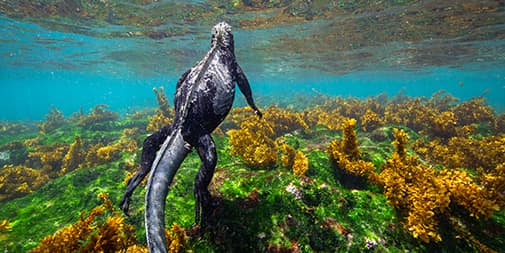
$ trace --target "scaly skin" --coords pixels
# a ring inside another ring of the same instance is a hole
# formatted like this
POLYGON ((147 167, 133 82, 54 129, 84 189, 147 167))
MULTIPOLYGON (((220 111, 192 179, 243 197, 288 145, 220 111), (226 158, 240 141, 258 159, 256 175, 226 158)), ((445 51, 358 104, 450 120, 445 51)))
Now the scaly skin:
POLYGON ((230 26, 223 21, 212 28, 211 48, 204 58, 192 68, 184 73, 178 81, 174 100, 175 108, 174 124, 166 126, 145 139, 141 159, 141 169, 129 181, 125 192, 120 204, 122 210, 127 214, 132 193, 147 174, 151 172, 148 182, 146 197, 146 212, 145 219, 147 234, 147 240, 150 252, 167 252, 164 230, 164 208, 169 186, 178 168, 193 146, 195 147, 202 162, 200 169, 196 177, 194 190, 195 200, 195 223, 204 228, 209 214, 212 208, 212 199, 207 187, 212 179, 217 160, 215 144, 210 135, 224 119, 232 107, 235 91, 235 82, 239 87, 249 105, 261 119, 262 114, 255 105, 249 83, 245 75, 235 59, 233 37, 230 26))

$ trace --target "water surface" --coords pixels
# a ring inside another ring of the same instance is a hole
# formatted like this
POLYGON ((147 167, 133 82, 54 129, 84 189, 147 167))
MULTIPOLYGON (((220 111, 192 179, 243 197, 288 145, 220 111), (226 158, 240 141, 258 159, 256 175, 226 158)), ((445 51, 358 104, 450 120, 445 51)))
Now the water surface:
POLYGON ((156 106, 152 90, 155 86, 165 86, 170 99, 180 75, 202 57, 209 48, 210 30, 215 23, 225 20, 234 27, 237 58, 250 80, 253 91, 262 106, 266 106, 279 97, 285 98, 299 94, 312 95, 323 93, 330 95, 365 97, 385 92, 391 96, 399 92, 413 96, 428 96, 439 90, 444 90, 463 100, 483 94, 497 111, 505 110, 505 5, 498 1, 261 1, 81 1, 5 1, 0 3, 0 120, 40 120, 53 105, 68 115, 82 109, 87 110, 97 104, 109 104, 111 109, 124 113, 147 106, 156 106))

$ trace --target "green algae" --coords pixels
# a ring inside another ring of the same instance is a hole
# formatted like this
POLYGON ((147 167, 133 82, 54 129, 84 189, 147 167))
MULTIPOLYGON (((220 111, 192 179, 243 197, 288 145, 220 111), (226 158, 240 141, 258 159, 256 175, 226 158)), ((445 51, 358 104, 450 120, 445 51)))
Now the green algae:
MULTIPOLYGON (((198 252, 274 251, 325 252, 361 252, 365 251, 390 252, 402 252, 406 250, 413 252, 461 250, 472 251, 477 250, 463 239, 454 241, 446 240, 439 244, 423 244, 411 237, 403 228, 401 217, 387 201, 380 188, 364 183, 357 189, 344 187, 345 183, 332 165, 325 150, 327 141, 341 137, 338 132, 315 126, 307 132, 294 132, 284 135, 284 141, 307 155, 309 159, 309 169, 305 176, 299 177, 281 166, 269 169, 251 169, 239 158, 231 155, 227 136, 217 134, 213 136, 217 146, 218 162, 213 181, 209 188, 217 204, 205 234, 190 234, 188 248, 198 252)), ((139 149, 133 154, 123 152, 114 161, 90 168, 81 168, 55 179, 27 196, 3 202, 0 211, 0 220, 8 220, 13 228, 0 237, 0 248, 14 252, 24 252, 36 246, 42 238, 78 220, 82 211, 88 212, 101 202, 96 195, 105 191, 116 206, 125 188, 126 160, 132 160, 138 164, 139 149)), ((183 163, 175 178, 166 201, 166 224, 177 223, 188 231, 193 231, 194 215, 193 183, 200 164, 199 156, 193 151, 183 163)), ((94 143, 113 143, 120 138, 124 129, 135 127, 145 130, 146 120, 136 120, 131 117, 90 127, 80 127, 73 121, 36 138, 43 144, 71 143, 76 136, 94 143)), ((358 132, 358 141, 365 160, 373 162, 376 168, 384 164, 394 148, 391 142, 392 126, 379 129, 385 134, 378 134, 358 132)), ((145 244, 144 211, 144 190, 141 185, 134 193, 126 222, 134 226, 139 244, 145 244)), ((502 213, 496 215, 488 222, 475 221, 470 231, 488 246, 498 250, 504 245, 503 239, 489 237, 489 229, 502 230, 505 222, 502 213)), ((455 237, 455 233, 449 225, 440 224, 447 238, 455 237)), ((405 127, 396 126, 408 131, 412 141, 424 137, 405 127)), ((141 130, 131 138, 141 142, 147 132, 141 130)))
POLYGON ((52 234, 63 227, 73 223, 79 219, 81 210, 89 210, 101 203, 96 194, 103 192, 109 192, 111 199, 118 200, 123 189, 122 185, 118 183, 115 179, 120 179, 124 177, 124 171, 119 168, 116 163, 85 169, 75 171, 55 179, 31 194, 23 197, 2 203, 2 208, 0 208, 0 215, 1 219, 7 219, 12 225, 11 231, 7 233, 8 241, 0 241, 0 248, 15 252, 25 252, 36 246, 41 239, 47 235, 52 234))
MULTIPOLYGON (((353 232, 372 237, 381 235, 393 218, 385 199, 376 197, 374 193, 351 192, 342 188, 335 179, 333 170, 327 156, 323 151, 316 149, 308 152, 310 164, 309 177, 300 178, 283 168, 277 168, 269 170, 250 170, 240 160, 230 155, 226 136, 214 136, 218 147, 219 161, 214 180, 210 188, 218 204, 213 216, 209 230, 204 236, 191 238, 190 247, 212 252, 244 250, 259 251, 263 249, 289 249, 297 246, 304 252, 327 249, 335 245, 345 245, 349 243, 347 237, 341 234, 333 223, 349 228, 353 227, 353 232), (370 194, 374 197, 364 197, 370 194)), ((123 180, 126 171, 121 167, 122 161, 117 161, 91 168, 79 169, 56 179, 29 195, 3 203, 0 213, 0 218, 8 220, 12 225, 12 229, 7 235, 8 241, 0 241, 0 247, 14 251, 26 251, 36 246, 43 237, 78 220, 81 211, 90 210, 100 203, 96 195, 101 192, 108 192, 112 201, 117 204, 125 186, 123 180)), ((175 222, 188 229, 193 225, 194 211, 193 182, 200 164, 197 154, 193 151, 184 162, 176 175, 167 199, 166 214, 166 225, 175 222)), ((59 128, 42 138, 44 143, 70 142, 73 136, 77 134, 91 139, 102 133, 101 138, 110 139, 119 138, 120 131, 93 133, 70 124, 59 128)), ((143 223, 143 203, 144 189, 140 188, 134 194, 131 207, 132 212, 126 221, 136 227, 139 243, 145 243, 143 223)), ((311 143, 295 134, 285 139, 303 149, 311 143)), ((352 240, 361 244, 365 239, 359 235, 352 240)), ((357 250, 361 247, 354 244, 349 247, 357 250)))

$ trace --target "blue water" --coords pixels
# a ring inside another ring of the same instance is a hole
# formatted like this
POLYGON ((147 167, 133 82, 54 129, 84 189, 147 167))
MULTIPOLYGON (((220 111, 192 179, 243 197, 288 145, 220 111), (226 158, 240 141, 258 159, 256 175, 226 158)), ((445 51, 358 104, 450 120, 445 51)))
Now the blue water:
MULTIPOLYGON (((139 78, 121 78, 120 76, 103 73, 86 73, 74 71, 38 71, 34 70, 18 71, 8 71, 1 70, 0 95, 1 120, 42 120, 49 109, 53 106, 59 109, 67 116, 83 108, 86 112, 98 104, 108 104, 110 109, 124 114, 145 107, 155 107, 157 102, 151 88, 160 86, 164 86, 170 102, 178 77, 139 78)), ((362 98, 383 93, 393 96, 402 90, 404 95, 417 96, 429 96, 441 89, 464 101, 484 94, 489 104, 493 106, 497 111, 503 111, 505 107, 505 76, 500 69, 481 71, 462 71, 445 68, 432 68, 429 72, 423 73, 399 72, 357 72, 339 76, 329 76, 314 78, 301 78, 294 80, 288 77, 270 78, 257 78, 253 75, 249 77, 253 91, 258 96, 286 97, 303 94, 316 95, 315 91, 330 95, 349 97, 353 96, 362 98)), ((242 94, 236 93, 237 102, 241 102, 242 94)))
MULTIPOLYGON (((151 88, 164 86, 170 100, 179 76, 203 56, 208 48, 208 37, 200 34, 157 40, 141 37, 109 37, 91 36, 78 33, 53 31, 36 24, 0 16, 0 120, 42 120, 52 106, 59 109, 67 116, 82 109, 86 112, 98 104, 107 104, 111 110, 124 114, 146 107, 156 107, 156 100, 151 88)), ((268 42, 263 46, 254 43, 255 35, 260 42, 269 36, 269 30, 237 30, 235 38, 237 58, 249 79, 255 96, 261 106, 265 107, 274 98, 287 98, 298 95, 314 95, 322 93, 334 96, 352 96, 362 98, 383 93, 393 96, 401 91, 406 95, 428 97, 441 89, 464 101, 476 96, 484 95, 490 105, 498 112, 505 111, 505 65, 502 56, 490 62, 478 57, 465 63, 432 65, 403 66, 391 64, 384 66, 384 62, 393 62, 394 58, 372 63, 352 62, 354 67, 332 73, 324 70, 324 63, 313 59, 302 59, 293 53, 274 58, 268 52, 256 53, 262 49, 268 51, 268 42)), ((236 93, 237 103, 243 104, 242 94, 236 93)), ((497 39, 496 44, 503 47, 503 41, 497 39)))

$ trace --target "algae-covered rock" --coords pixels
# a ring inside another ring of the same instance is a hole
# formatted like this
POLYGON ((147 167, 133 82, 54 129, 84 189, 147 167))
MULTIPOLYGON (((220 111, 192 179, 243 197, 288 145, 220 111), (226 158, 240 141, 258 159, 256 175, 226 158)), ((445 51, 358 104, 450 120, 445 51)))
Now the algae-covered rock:
MULTIPOLYGON (((440 97, 424 100, 398 97, 393 100, 370 98, 363 101, 353 98, 330 99, 299 112, 276 107, 265 110, 264 122, 251 124, 245 109, 239 110, 222 126, 230 135, 218 131, 214 134, 219 160, 210 188, 215 208, 209 218, 209 225, 204 232, 194 226, 194 180, 201 161, 195 152, 189 154, 175 178, 166 201, 166 224, 172 224, 167 236, 171 248, 196 252, 263 252, 394 251, 485 251, 503 249, 505 242, 500 236, 504 228, 503 167, 503 134, 490 127, 485 107, 478 100, 459 107, 440 97), (456 121, 455 129, 472 130, 471 136, 459 136, 457 131, 443 131, 432 116, 441 111, 450 111, 457 110, 476 110, 484 113, 456 121), (234 148, 248 151, 248 143, 272 145, 270 158, 268 166, 233 153, 234 148), (368 108, 384 121, 371 131, 362 129, 366 113, 368 108), (425 117, 425 124, 408 127, 418 121, 413 116, 425 117), (342 175, 343 171, 362 181, 357 183, 342 175), (484 127, 464 128, 481 123, 484 127), (407 118, 409 109, 414 115, 407 118)), ((87 224, 89 237, 68 244, 87 249, 101 247, 96 238, 123 238, 124 247, 115 249, 145 252, 144 209, 144 189, 139 189, 133 194, 129 217, 123 216, 116 206, 125 186, 126 178, 138 169, 142 141, 147 136, 146 127, 150 113, 134 113, 123 119, 106 120, 107 127, 98 123, 87 126, 80 125, 73 119, 43 135, 33 133, 5 138, 0 147, 0 160, 5 163, 0 170, 0 225, 5 224, 6 229, 0 230, 0 247, 10 252, 26 252, 37 247, 42 239, 57 237, 59 232, 76 224, 87 224), (107 193, 110 200, 106 205, 95 196, 100 193, 107 193), (100 215, 89 215, 101 206, 109 210, 100 215)))

